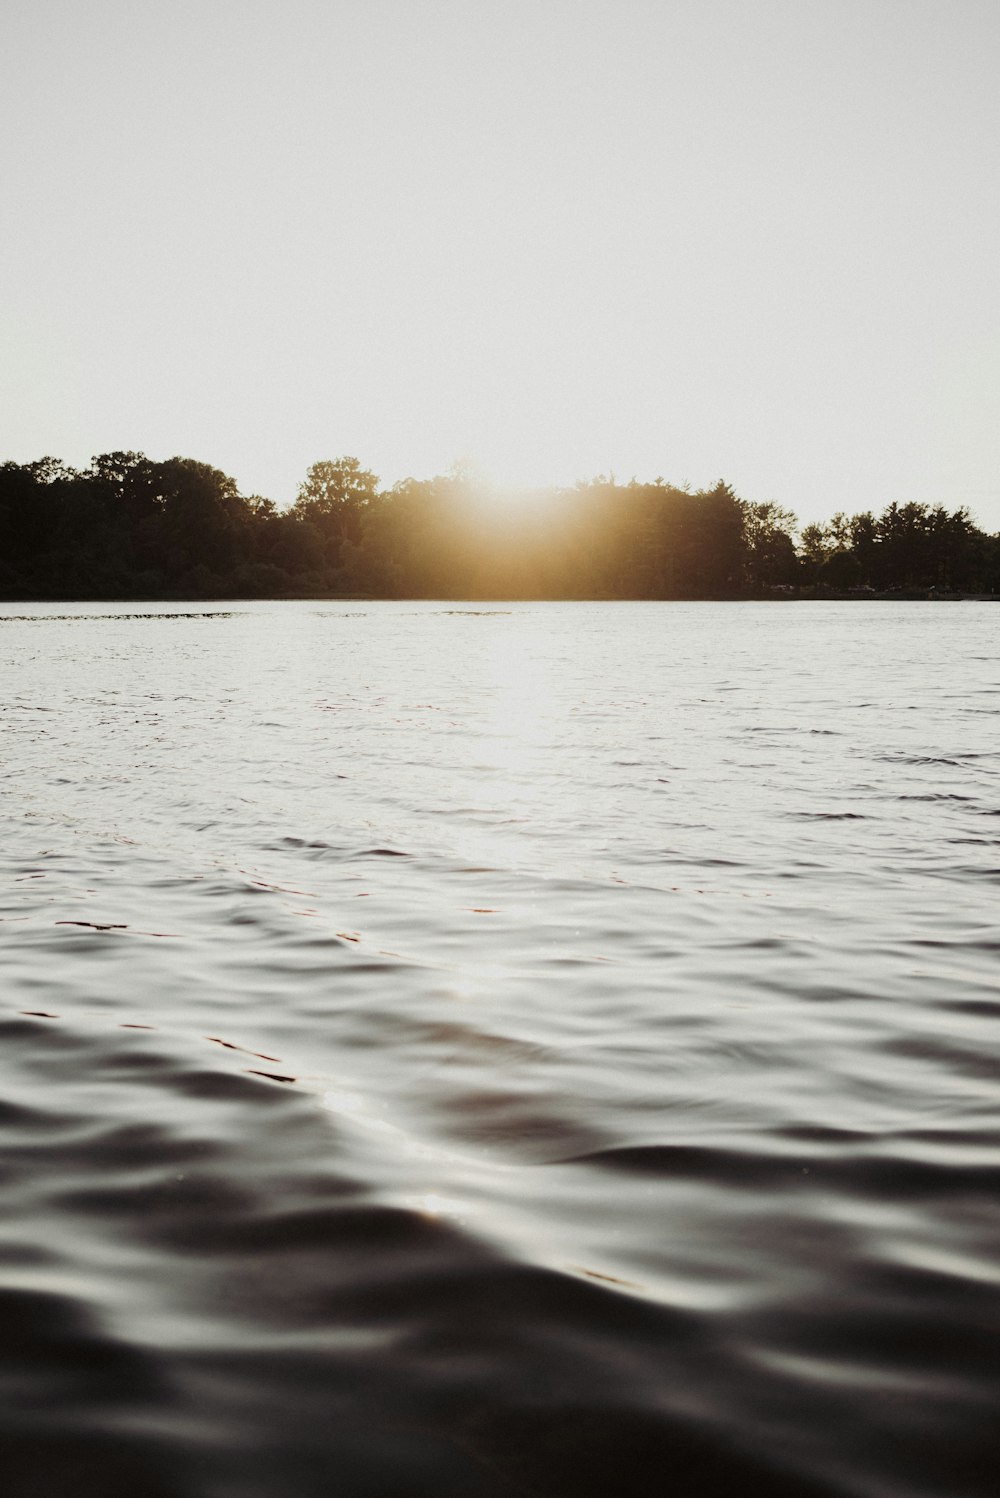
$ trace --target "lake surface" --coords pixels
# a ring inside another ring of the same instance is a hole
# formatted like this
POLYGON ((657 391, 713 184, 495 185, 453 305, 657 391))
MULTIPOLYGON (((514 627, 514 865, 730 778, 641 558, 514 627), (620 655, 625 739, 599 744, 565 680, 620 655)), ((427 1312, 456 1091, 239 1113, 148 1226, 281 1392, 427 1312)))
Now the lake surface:
POLYGON ((0 1450, 5 1498, 624 1498, 660 1492, 682 1498, 985 1498, 996 1491, 1000 1354, 1000 609, 992 604, 990 603, 0 605, 2 696, 0 1450))

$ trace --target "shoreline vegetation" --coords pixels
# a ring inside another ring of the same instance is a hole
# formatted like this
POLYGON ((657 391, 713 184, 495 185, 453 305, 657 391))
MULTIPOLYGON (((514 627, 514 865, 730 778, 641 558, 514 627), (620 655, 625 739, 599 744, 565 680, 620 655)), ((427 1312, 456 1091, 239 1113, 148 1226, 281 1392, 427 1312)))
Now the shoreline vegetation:
POLYGON ((97 455, 87 469, 75 470, 52 458, 0 465, 0 600, 17 602, 296 598, 329 599, 430 598, 471 600, 930 599, 1000 597, 1000 536, 981 531, 965 508, 890 503, 880 513, 835 514, 829 524, 800 527, 793 513, 773 503, 743 501, 725 481, 698 491, 657 481, 620 483, 603 476, 565 488, 504 494, 462 468, 428 480, 406 479, 387 489, 353 456, 319 462, 309 469, 292 506, 284 512, 262 495, 241 496, 234 480, 210 465, 186 457, 155 461, 136 451, 97 455))

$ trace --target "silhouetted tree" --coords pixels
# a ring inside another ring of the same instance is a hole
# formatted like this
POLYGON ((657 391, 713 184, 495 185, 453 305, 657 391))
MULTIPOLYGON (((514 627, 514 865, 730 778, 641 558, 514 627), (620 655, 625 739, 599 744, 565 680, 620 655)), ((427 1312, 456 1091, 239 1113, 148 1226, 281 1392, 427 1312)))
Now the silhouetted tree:
POLYGON ((378 495, 378 477, 368 469, 364 469, 357 458, 346 456, 335 460, 325 460, 312 465, 299 489, 292 513, 299 519, 312 525, 324 542, 326 561, 335 567, 340 563, 343 545, 346 541, 356 545, 360 540, 364 513, 378 495))
POLYGON ((381 596, 601 598, 723 598, 801 581, 823 592, 869 587, 882 591, 985 590, 1000 588, 1000 538, 980 532, 964 508, 890 503, 881 515, 836 513, 828 524, 804 527, 798 555, 793 544, 795 517, 777 504, 743 502, 726 482, 695 492, 660 481, 622 484, 603 476, 571 488, 539 490, 505 507, 475 474, 459 469, 427 480, 407 479, 383 493, 375 474, 350 457, 312 465, 291 511, 282 513, 263 495, 241 496, 233 479, 210 465, 181 457, 156 462, 138 451, 99 454, 79 472, 52 458, 0 465, 0 597, 49 598, 314 595, 358 592, 381 596))
POLYGON ((755 588, 769 588, 792 585, 798 581, 799 565, 793 535, 797 525, 797 519, 793 512, 770 501, 741 503, 746 551, 745 562, 748 582, 755 588))

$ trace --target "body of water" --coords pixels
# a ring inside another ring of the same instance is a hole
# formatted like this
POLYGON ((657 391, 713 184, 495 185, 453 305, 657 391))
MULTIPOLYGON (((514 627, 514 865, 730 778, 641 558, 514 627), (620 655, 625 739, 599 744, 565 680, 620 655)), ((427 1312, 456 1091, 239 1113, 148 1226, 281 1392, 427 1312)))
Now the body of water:
POLYGON ((1 606, 0 1056, 0 1467, 5 1498, 683 1498, 985 1498, 997 1489, 1000 1286, 1000 612, 990 604, 292 604, 1 606))

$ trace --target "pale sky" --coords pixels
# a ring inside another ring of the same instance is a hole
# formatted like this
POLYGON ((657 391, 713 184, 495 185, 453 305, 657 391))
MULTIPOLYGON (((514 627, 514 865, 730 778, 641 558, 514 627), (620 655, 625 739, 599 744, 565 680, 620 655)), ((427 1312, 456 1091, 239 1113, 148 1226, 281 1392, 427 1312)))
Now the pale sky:
POLYGON ((76 465, 115 447, 199 458, 231 472, 243 489, 288 502, 312 461, 352 453, 389 482, 470 460, 505 481, 569 483, 601 472, 703 486, 724 476, 745 499, 779 501, 807 521, 908 499, 969 506, 986 529, 1000 530, 1000 11, 997 0, 274 0, 2 0, 4 76, 0 100, 0 460, 56 455, 76 465))

